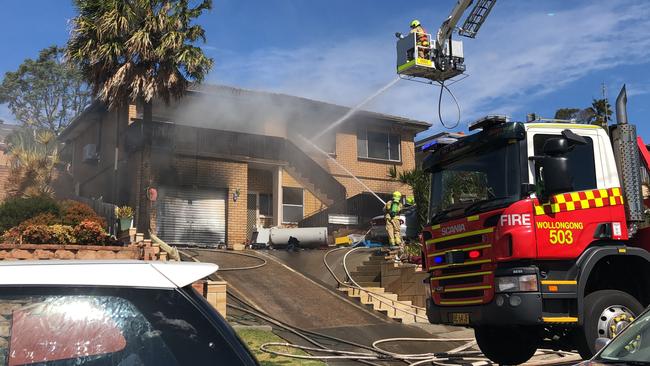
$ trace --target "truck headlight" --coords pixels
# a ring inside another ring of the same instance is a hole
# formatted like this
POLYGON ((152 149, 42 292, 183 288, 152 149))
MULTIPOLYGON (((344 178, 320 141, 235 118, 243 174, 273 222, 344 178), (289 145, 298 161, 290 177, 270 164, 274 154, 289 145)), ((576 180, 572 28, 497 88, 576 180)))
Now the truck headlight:
POLYGON ((537 277, 534 273, 529 275, 515 276, 495 277, 496 288, 497 292, 531 292, 538 291, 538 284, 537 277))

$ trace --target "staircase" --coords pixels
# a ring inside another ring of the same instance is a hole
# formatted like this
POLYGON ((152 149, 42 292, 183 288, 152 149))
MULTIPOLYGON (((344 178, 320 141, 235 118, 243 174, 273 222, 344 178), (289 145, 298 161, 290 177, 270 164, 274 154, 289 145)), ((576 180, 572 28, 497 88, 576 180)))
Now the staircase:
POLYGON ((391 264, 396 252, 380 252, 382 253, 373 255, 353 272, 349 274, 361 288, 352 287, 343 285, 339 287, 339 291, 346 292, 348 296, 359 301, 360 303, 397 321, 407 324, 419 322, 428 322, 425 308, 413 305, 412 301, 399 300, 398 295, 387 291, 381 287, 381 267, 388 265, 400 266, 400 264, 391 264))
POLYGON ((284 140, 284 149, 282 149, 282 160, 284 160, 289 164, 284 168, 289 174, 326 205, 330 206, 336 202, 344 202, 346 198, 346 192, 345 187, 326 170, 295 144, 289 140, 284 140))

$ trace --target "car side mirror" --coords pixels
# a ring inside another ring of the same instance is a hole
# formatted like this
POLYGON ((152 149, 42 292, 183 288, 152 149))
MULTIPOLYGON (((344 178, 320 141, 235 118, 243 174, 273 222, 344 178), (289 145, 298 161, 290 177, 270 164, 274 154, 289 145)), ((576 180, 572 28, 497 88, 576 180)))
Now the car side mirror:
POLYGON ((595 351, 597 352, 604 348, 604 347, 608 345, 611 340, 608 338, 600 337, 595 340, 595 351))

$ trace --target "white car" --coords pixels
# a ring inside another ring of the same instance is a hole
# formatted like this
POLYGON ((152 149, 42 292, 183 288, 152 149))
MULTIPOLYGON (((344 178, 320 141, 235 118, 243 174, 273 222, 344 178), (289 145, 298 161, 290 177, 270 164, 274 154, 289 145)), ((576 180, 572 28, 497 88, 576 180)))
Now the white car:
POLYGON ((23 261, 25 262, 0 262, 0 365, 94 365, 127 366, 154 365, 158 366, 199 365, 258 365, 250 352, 220 315, 191 287, 192 283, 214 273, 218 268, 215 264, 197 263, 174 263, 131 261, 23 261))
MULTIPOLYGON (((368 234, 369 239, 374 241, 378 241, 387 244, 388 242, 388 234, 385 227, 386 225, 386 221, 384 215, 380 215, 372 218, 370 230, 368 234)), ((399 215, 401 225, 400 230, 401 237, 404 239, 406 238, 406 232, 407 228, 406 223, 406 219, 404 215, 399 215)))

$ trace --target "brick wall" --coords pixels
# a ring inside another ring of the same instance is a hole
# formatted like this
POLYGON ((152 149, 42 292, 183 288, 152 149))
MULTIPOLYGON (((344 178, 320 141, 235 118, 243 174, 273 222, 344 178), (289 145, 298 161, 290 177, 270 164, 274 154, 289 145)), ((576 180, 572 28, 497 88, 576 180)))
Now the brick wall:
POLYGON ((423 282, 428 275, 428 272, 417 271, 411 266, 396 266, 392 263, 381 263, 381 287, 387 291, 398 295, 398 300, 407 301, 411 301, 414 306, 426 307, 426 286, 423 282))
MULTIPOLYGON (((402 184, 389 177, 388 170, 394 166, 398 172, 411 170, 415 168, 414 142, 414 132, 406 129, 392 127, 390 131, 401 134, 401 162, 373 161, 357 157, 357 136, 356 127, 343 127, 337 134, 336 143, 336 160, 348 169, 369 187, 376 192, 389 193, 398 190, 406 194, 412 193, 409 187, 402 184)), ((335 178, 346 187, 348 198, 366 190, 362 186, 329 159, 326 167, 335 178)))
POLYGON ((303 217, 307 217, 327 207, 326 205, 317 198, 317 197, 304 187, 284 169, 282 175, 283 179, 282 186, 287 187, 302 188, 304 191, 303 200, 303 217))
POLYGON ((248 169, 248 189, 255 192, 260 193, 264 193, 271 194, 273 190, 273 173, 270 171, 258 169, 248 169))
MULTIPOLYGON (((114 169, 115 163, 116 145, 119 146, 118 159, 126 163, 127 155, 124 148, 124 136, 127 125, 127 109, 123 108, 104 113, 100 117, 92 115, 84 124, 85 129, 72 141, 68 142, 68 147, 72 152, 71 172, 74 179, 74 184, 79 184, 80 195, 90 197, 103 197, 103 201, 123 204, 127 202, 120 202, 124 198, 120 196, 117 188, 121 186, 120 180, 135 179, 129 176, 129 172, 121 171, 117 175, 114 169), (99 158, 98 162, 83 162, 83 147, 89 144, 94 144, 98 147, 99 158)), ((126 201, 132 200, 126 195, 126 201)))
MULTIPOLYGON (((178 178, 175 185, 193 187, 223 189, 227 190, 226 223, 226 239, 229 246, 246 242, 246 225, 248 169, 248 165, 245 163, 203 158, 199 158, 183 156, 173 156, 172 165, 178 178), (239 196, 237 201, 233 201, 233 193, 239 188, 239 196)), ((155 226, 155 210, 150 211, 151 224, 155 226)), ((147 199, 143 195, 142 200, 147 199)), ((153 181, 155 187, 157 182, 153 181)))

